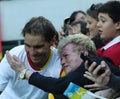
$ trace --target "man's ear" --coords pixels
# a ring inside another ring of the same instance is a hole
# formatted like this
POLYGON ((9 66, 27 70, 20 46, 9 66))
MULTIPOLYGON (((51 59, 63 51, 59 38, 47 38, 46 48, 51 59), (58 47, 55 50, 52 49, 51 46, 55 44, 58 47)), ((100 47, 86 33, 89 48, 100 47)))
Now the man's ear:
POLYGON ((116 25, 116 29, 119 30, 120 30, 120 22, 115 23, 116 25))

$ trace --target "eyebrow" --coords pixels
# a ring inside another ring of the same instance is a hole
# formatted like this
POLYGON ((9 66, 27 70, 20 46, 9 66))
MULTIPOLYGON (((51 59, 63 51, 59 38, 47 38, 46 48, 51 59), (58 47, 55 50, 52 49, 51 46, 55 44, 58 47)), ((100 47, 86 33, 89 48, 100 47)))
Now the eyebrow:
POLYGON ((39 48, 43 47, 44 45, 45 44, 39 45, 32 46, 26 43, 23 43, 26 45, 30 47, 39 48))

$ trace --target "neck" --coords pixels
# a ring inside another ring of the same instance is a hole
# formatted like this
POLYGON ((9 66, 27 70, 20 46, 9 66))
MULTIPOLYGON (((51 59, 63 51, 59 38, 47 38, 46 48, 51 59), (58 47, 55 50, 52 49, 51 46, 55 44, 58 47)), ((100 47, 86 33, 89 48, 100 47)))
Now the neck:
POLYGON ((43 59, 38 63, 33 63, 34 66, 40 68, 44 67, 48 60, 50 55, 50 52, 49 54, 45 54, 47 55, 43 57, 45 58, 41 58, 43 59))
POLYGON ((50 49, 50 52, 44 56, 44 59, 43 57, 41 61, 37 63, 33 63, 28 55, 27 54, 28 60, 29 62, 31 67, 35 70, 40 70, 45 68, 43 67, 46 67, 49 62, 50 58, 52 55, 52 51, 50 49))

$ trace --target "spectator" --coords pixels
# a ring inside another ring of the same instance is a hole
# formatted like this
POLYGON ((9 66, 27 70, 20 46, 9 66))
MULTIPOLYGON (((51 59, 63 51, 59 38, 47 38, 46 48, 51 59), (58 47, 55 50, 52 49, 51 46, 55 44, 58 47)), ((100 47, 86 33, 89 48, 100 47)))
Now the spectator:
MULTIPOLYGON (((67 36, 72 33, 74 32, 71 26, 71 24, 74 24, 74 22, 81 21, 85 22, 86 24, 86 15, 84 11, 78 10, 80 11, 74 11, 70 16, 70 17, 65 19, 64 22, 62 29, 59 34, 60 34, 60 39, 61 39, 66 36, 67 36), (70 33, 69 34, 69 32, 70 32, 70 33)), ((83 27, 85 26, 80 22, 80 23, 82 26, 83 27)), ((78 29, 80 28, 79 26, 78 29)), ((81 32, 80 30, 79 32, 81 32)), ((75 30, 75 32, 76 32, 76 31, 75 30)))
POLYGON ((86 13, 84 11, 80 10, 76 11, 74 11, 70 16, 69 20, 69 24, 72 24, 73 22, 82 21, 86 22, 86 13))
POLYGON ((98 10, 98 16, 99 20, 97 25, 98 27, 99 33, 101 38, 107 41, 108 41, 103 47, 97 50, 97 56, 103 57, 107 57, 111 59, 116 67, 119 67, 120 65, 120 60, 119 62, 120 56, 120 50, 119 52, 120 46, 120 9, 119 11, 120 7, 120 1, 108 1, 108 2, 101 6, 98 10))
POLYGON ((89 31, 88 28, 86 28, 87 23, 83 21, 78 21, 74 22, 70 25, 68 27, 68 34, 75 34, 79 33, 80 34, 81 33, 87 35, 89 35, 89 31))
POLYGON ((97 49, 101 48, 104 44, 103 40, 101 39, 99 34, 98 33, 98 29, 97 25, 98 19, 98 8, 103 5, 100 3, 97 4, 95 5, 96 4, 92 4, 90 8, 88 9, 86 13, 87 13, 86 17, 87 23, 87 27, 89 30, 90 36, 89 34, 90 37, 94 42, 97 49))
MULTIPOLYGON (((58 79, 49 77, 45 77, 36 72, 33 73, 33 71, 29 70, 26 71, 25 75, 25 79, 28 79, 30 84, 34 85, 46 91, 51 92, 55 94, 63 94, 63 93, 69 84, 71 82, 72 82, 81 86, 82 87, 84 87, 85 84, 89 84, 94 83, 84 78, 83 75, 85 71, 84 64, 83 60, 80 58, 80 54, 81 52, 85 52, 85 54, 89 54, 90 55, 95 56, 95 46, 91 39, 88 37, 82 34, 74 34, 76 35, 71 35, 66 37, 61 40, 58 45, 58 51, 60 55, 61 59, 61 62, 64 72, 65 70, 66 76, 62 77, 58 79), (47 83, 48 82, 50 83, 47 83)), ((24 64, 15 56, 11 56, 7 51, 6 53, 8 61, 11 65, 11 66, 16 72, 20 72, 24 69, 22 68, 26 68, 24 64)), ((90 57, 94 60, 98 62, 97 63, 101 62, 102 58, 94 57, 90 57)), ((119 70, 113 69, 114 72, 118 72, 115 74, 120 74, 119 70)), ((109 64, 110 64, 107 60, 105 61, 109 64)))
POLYGON ((111 95, 113 96, 111 97, 112 99, 116 97, 116 95, 120 95, 119 93, 120 89, 119 85, 120 83, 120 77, 112 73, 110 69, 110 65, 109 67, 105 62, 106 61, 101 61, 101 64, 97 66, 96 67, 96 62, 94 62, 89 66, 87 61, 86 60, 85 65, 86 69, 93 75, 89 76, 91 75, 88 75, 87 71, 84 75, 84 77, 88 78, 89 79, 102 86, 107 86, 113 89, 114 91, 115 89, 115 93, 111 95), (99 70, 100 71, 103 70, 105 71, 101 74, 99 74, 99 70))

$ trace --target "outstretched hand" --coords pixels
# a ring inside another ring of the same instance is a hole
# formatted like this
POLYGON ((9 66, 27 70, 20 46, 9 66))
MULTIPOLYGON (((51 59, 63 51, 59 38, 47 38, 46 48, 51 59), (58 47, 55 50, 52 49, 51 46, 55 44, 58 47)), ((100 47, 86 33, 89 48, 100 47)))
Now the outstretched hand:
POLYGON ((21 61, 19 59, 16 55, 11 56, 9 52, 10 51, 6 51, 6 56, 7 60, 11 67, 11 68, 17 72, 21 72, 24 68, 26 68, 25 64, 21 61))
POLYGON ((91 91, 103 90, 104 89, 109 88, 105 86, 103 86, 100 84, 96 83, 96 82, 95 76, 94 78, 91 73, 87 71, 86 71, 84 75, 84 77, 85 77, 94 82, 95 82, 94 84, 84 85, 84 87, 91 91))
POLYGON ((92 74, 90 76, 87 72, 84 74, 84 78, 85 77, 89 79, 102 86, 106 86, 108 83, 110 79, 111 72, 109 66, 103 61, 101 61, 101 64, 97 66, 96 67, 96 62, 94 62, 89 66, 88 67, 88 63, 86 60, 85 64, 85 68, 92 74), (105 72, 99 75, 98 76, 98 72, 99 72, 101 68, 104 68, 105 72))

